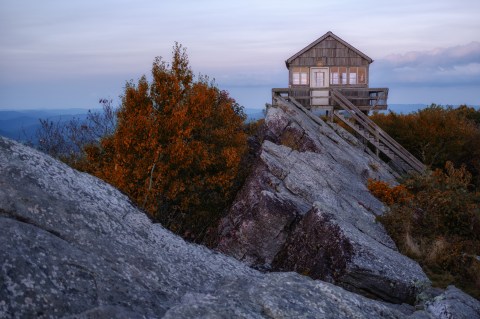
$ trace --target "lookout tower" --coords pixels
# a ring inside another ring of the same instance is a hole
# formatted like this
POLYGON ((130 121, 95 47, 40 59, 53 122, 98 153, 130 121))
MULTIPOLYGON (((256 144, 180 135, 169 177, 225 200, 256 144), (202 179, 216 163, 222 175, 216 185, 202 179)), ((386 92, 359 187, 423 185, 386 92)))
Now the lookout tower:
POLYGON ((317 109, 332 111, 339 108, 333 90, 344 96, 354 105, 366 113, 371 110, 383 110, 387 109, 388 88, 369 88, 369 65, 373 62, 371 58, 329 31, 325 34, 298 52, 285 61, 289 74, 288 89, 275 88, 272 93, 291 96, 308 109, 317 109))
POLYGON ((333 123, 334 118, 346 124, 352 132, 363 141, 366 146, 365 150, 374 150, 376 155, 385 161, 400 174, 413 172, 422 173, 425 169, 424 165, 371 120, 367 115, 372 110, 383 110, 387 109, 388 88, 369 88, 369 67, 373 60, 366 55, 331 32, 327 33, 310 44, 286 60, 286 66, 289 71, 288 88, 272 88, 272 106, 296 107, 306 112, 318 110, 322 110, 329 114, 331 127, 337 124, 333 123))

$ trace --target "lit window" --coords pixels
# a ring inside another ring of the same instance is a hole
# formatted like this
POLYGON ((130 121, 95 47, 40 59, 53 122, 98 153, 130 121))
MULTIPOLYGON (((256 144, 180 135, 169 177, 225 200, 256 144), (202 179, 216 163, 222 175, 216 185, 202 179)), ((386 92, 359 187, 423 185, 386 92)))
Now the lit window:
POLYGON ((366 67, 330 67, 330 85, 345 85, 350 84, 348 85, 367 84, 366 75, 366 67))
POLYGON ((299 85, 300 83, 300 73, 298 72, 293 72, 292 77, 292 83, 295 85, 299 85))
POLYGON ((331 67, 330 70, 330 84, 339 84, 339 78, 338 67, 331 67))
POLYGON ((353 85, 357 84, 357 67, 350 67, 349 70, 349 77, 348 82, 353 85))
POLYGON ((342 85, 346 85, 347 83, 347 68, 345 67, 340 67, 339 69, 340 77, 340 81, 342 85))
POLYGON ((300 75, 300 84, 302 85, 306 85, 307 83, 307 72, 301 72, 300 75))
POLYGON ((292 84, 295 85, 307 85, 308 83, 308 68, 294 68, 292 71, 292 84))
POLYGON ((358 84, 366 84, 366 68, 364 67, 359 67, 358 70, 358 84))

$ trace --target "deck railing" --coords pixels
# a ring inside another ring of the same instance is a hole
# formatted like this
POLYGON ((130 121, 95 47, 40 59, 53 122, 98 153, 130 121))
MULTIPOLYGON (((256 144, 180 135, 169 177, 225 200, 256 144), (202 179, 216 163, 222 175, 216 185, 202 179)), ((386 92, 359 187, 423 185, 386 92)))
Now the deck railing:
POLYGON ((338 103, 332 98, 332 90, 336 90, 340 92, 353 104, 363 110, 382 110, 387 109, 388 88, 344 88, 332 87, 326 88, 293 87, 289 88, 272 88, 272 99, 275 95, 289 98, 287 97, 292 97, 299 102, 305 107, 309 108, 319 106, 329 106, 334 108, 339 107, 338 103), (314 100, 321 100, 325 103, 315 104, 314 100))

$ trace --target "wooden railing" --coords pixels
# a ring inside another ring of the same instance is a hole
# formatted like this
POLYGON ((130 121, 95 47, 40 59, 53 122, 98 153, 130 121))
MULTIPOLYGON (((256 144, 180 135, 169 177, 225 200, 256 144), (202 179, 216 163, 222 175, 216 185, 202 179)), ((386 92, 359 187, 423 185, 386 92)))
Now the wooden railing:
POLYGON ((387 109, 388 92, 388 88, 355 88, 351 87, 347 88, 334 88, 330 87, 326 88, 294 87, 289 88, 272 88, 272 96, 280 96, 288 98, 291 97, 301 103, 304 107, 308 108, 315 107, 313 100, 316 99, 328 99, 328 103, 325 104, 334 108, 338 106, 336 102, 332 98, 332 90, 336 90, 340 92, 349 99, 350 102, 363 110, 378 110, 387 109), (323 94, 317 95, 314 92, 323 92, 323 94))
POLYGON ((423 173, 425 170, 425 166, 415 157, 396 141, 383 130, 358 108, 353 104, 339 91, 335 89, 331 89, 331 95, 332 99, 337 102, 340 107, 347 111, 349 115, 348 119, 337 112, 334 112, 334 116, 348 125, 367 140, 379 151, 392 160, 397 162, 396 164, 404 167, 407 172, 408 171, 412 170, 418 173, 423 173), (405 168, 405 165, 409 166, 405 168))
MULTIPOLYGON (((339 113, 338 110, 333 112, 334 116, 345 123, 364 138, 375 147, 378 157, 380 152, 390 159, 395 167, 399 170, 410 173, 412 172, 421 173, 425 172, 425 167, 422 163, 377 125, 361 110, 356 106, 344 95, 337 89, 329 88, 330 98, 342 109, 348 113, 348 118, 339 113)), ((298 108, 304 109, 304 106, 292 96, 284 92, 277 89, 272 89, 272 104, 276 105, 278 99, 286 103, 289 102, 298 108)))

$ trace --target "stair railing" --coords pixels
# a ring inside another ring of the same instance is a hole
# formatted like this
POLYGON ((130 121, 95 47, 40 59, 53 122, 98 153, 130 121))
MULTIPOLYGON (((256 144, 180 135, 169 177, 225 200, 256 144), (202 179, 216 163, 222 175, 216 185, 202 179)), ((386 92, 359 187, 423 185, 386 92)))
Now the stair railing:
MULTIPOLYGON (((423 164, 402 146, 397 142, 383 130, 366 115, 352 103, 341 93, 336 89, 331 89, 331 98, 336 102, 337 102, 342 109, 346 110, 355 121, 369 133, 376 137, 378 136, 378 145, 374 145, 378 150, 380 142, 384 144, 389 150, 405 162, 418 173, 424 172, 425 168, 423 164)), ((346 119, 339 118, 345 122, 346 119)), ((388 156, 382 149, 379 149, 388 156)), ((358 131, 354 126, 352 128, 358 131)))

